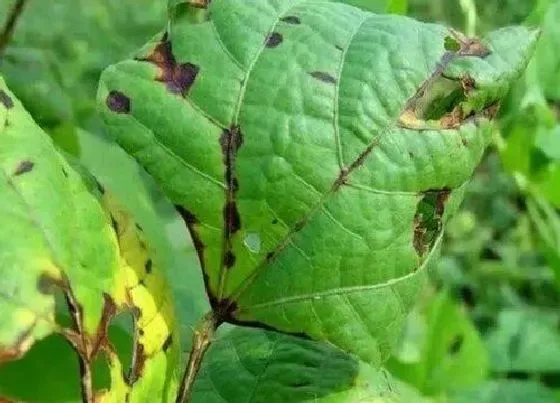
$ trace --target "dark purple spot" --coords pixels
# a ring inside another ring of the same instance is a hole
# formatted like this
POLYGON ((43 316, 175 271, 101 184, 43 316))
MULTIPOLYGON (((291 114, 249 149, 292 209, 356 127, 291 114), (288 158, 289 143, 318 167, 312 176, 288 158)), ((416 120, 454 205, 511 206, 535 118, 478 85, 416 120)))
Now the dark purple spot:
POLYGON ((283 41, 283 35, 277 32, 272 32, 267 36, 266 41, 265 43, 267 48, 274 48, 281 44, 283 41))
POLYGON ((171 345, 172 345, 173 341, 172 335, 168 335, 168 336, 165 341, 162 347, 162 349, 164 352, 168 352, 167 351, 171 345))
POLYGON ((328 73, 319 71, 315 71, 310 73, 311 76, 323 82, 331 84, 336 84, 336 80, 333 76, 328 73))
POLYGON ((199 67, 191 63, 185 63, 178 66, 176 66, 170 78, 167 82, 168 89, 172 92, 178 94, 186 94, 194 83, 195 80, 199 72, 199 67))
POLYGON ((130 112, 131 104, 130 99, 123 93, 119 91, 113 90, 112 89, 106 99, 106 104, 109 109, 114 112, 121 114, 126 114, 130 112))
POLYGON ((152 272, 152 268, 153 264, 152 259, 148 259, 145 264, 145 270, 147 274, 151 274, 152 272))
POLYGON ((448 349, 448 353, 451 355, 457 354, 460 351, 464 341, 464 339, 463 335, 457 335, 452 341, 449 346, 448 349))
POLYGON ((18 176, 29 172, 34 168, 34 163, 30 161, 26 160, 21 162, 20 163, 14 172, 14 176, 18 176))
POLYGON ((1 90, 0 91, 0 101, 4 106, 6 109, 10 109, 14 107, 14 104, 12 99, 11 98, 5 91, 1 90))
POLYGON ((186 224, 190 225, 194 224, 198 224, 199 222, 195 215, 190 211, 183 207, 179 205, 176 205, 175 207, 185 222, 186 224))
POLYGON ((234 254, 231 251, 227 251, 224 256, 224 266, 228 269, 232 268, 235 264, 236 258, 234 254))
POLYGON ((172 44, 168 39, 167 33, 155 48, 151 54, 144 58, 138 60, 152 63, 160 69, 159 74, 156 80, 165 83, 169 91, 175 94, 186 95, 194 83, 200 70, 199 66, 189 62, 179 64, 174 55, 172 49, 172 44))
POLYGON ((239 213, 235 202, 227 202, 224 208, 224 220, 226 221, 227 231, 229 235, 235 234, 236 232, 240 230, 241 226, 241 221, 239 213))
POLYGON ((280 21, 290 24, 293 24, 297 25, 301 24, 301 21, 299 17, 295 16, 285 16, 280 19, 280 21))

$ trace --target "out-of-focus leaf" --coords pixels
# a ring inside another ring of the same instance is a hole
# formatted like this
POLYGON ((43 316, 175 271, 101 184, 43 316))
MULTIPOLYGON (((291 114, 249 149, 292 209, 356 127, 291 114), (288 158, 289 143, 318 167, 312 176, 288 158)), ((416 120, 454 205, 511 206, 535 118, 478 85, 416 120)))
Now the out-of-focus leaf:
POLYGON ((556 277, 556 282, 560 288, 560 213, 552 207, 548 202, 536 194, 534 197, 528 200, 528 211, 535 229, 536 228, 541 249, 556 277))
POLYGON ((464 392, 459 393, 450 399, 450 403, 493 403, 497 402, 504 403, 558 403, 557 398, 553 391, 548 389, 536 382, 528 381, 506 380, 490 381, 464 392))
POLYGON ((524 372, 529 373, 560 372, 560 332, 557 327, 558 315, 547 315, 542 312, 531 310, 522 311, 518 310, 504 310, 499 315, 499 320, 497 326, 487 337, 487 344, 490 357, 492 370, 496 372, 524 372))
MULTIPOLYGON (((114 1, 110 0, 53 0, 49 1, 28 1, 17 27, 14 37, 3 58, 0 69, 8 84, 42 126, 52 126, 69 119, 84 120, 95 111, 95 89, 102 69, 127 55, 165 26, 165 1, 139 0, 114 1)), ((2 0, 0 4, 0 20, 4 21, 4 17, 16 0, 2 0)))
POLYGON ((414 386, 424 394, 430 396, 434 396, 446 391, 451 391, 475 385, 486 378, 488 371, 488 357, 483 343, 477 331, 465 313, 444 293, 440 293, 428 306, 425 313, 425 330, 421 332, 415 332, 411 335, 405 335, 405 346, 414 342, 418 344, 421 355, 417 356, 403 355, 403 351, 398 351, 393 358, 389 361, 388 368, 392 374, 414 386))
POLYGON ((510 28, 491 33, 484 44, 459 37, 461 51, 448 53, 443 44, 450 31, 445 27, 419 23, 404 17, 368 14, 342 4, 323 2, 265 1, 254 3, 213 0, 197 21, 178 12, 169 32, 143 48, 136 58, 110 67, 103 75, 98 96, 104 119, 122 146, 141 163, 182 211, 195 240, 218 322, 263 324, 284 332, 303 333, 359 355, 364 361, 380 363, 388 355, 400 327, 423 285, 426 264, 433 256, 447 218, 457 209, 465 186, 491 137, 489 121, 495 106, 527 64, 537 33, 523 28, 510 28))
POLYGON ((408 4, 408 0, 335 0, 335 1, 348 4, 362 9, 367 11, 379 13, 406 14, 408 4))

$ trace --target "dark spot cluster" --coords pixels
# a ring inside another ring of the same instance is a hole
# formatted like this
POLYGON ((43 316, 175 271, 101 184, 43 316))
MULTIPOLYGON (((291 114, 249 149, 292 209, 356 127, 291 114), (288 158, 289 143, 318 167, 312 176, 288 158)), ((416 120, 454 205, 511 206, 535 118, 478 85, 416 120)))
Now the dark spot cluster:
POLYGON ((220 137, 220 144, 222 151, 225 168, 226 196, 226 202, 223 211, 225 247, 222 258, 222 262, 223 266, 229 269, 235 265, 235 257, 233 250, 231 237, 241 229, 241 221, 236 202, 236 194, 239 188, 239 184, 236 175, 236 159, 238 151, 243 143, 243 136, 239 126, 234 126, 224 131, 220 137))
POLYGON ((3 90, 0 90, 0 103, 2 103, 6 109, 10 109, 14 107, 14 103, 10 96, 3 90))
POLYGON ((144 58, 138 60, 152 63, 160 69, 159 74, 156 80, 166 84, 168 90, 173 93, 184 96, 188 94, 198 75, 200 70, 199 66, 189 62, 185 63, 178 63, 172 51, 172 44, 166 34, 161 42, 155 48, 151 54, 144 58))

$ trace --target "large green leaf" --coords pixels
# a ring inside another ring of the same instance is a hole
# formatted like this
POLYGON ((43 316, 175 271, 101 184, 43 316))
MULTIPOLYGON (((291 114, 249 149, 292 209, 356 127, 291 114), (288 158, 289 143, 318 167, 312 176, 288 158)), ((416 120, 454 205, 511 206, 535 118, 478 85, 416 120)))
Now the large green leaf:
POLYGON ((402 402, 399 387, 385 370, 376 370, 336 349, 319 343, 294 337, 261 330, 237 328, 219 339, 211 348, 195 385, 192 401, 202 403, 223 402, 225 396, 228 402, 301 402, 305 401, 316 402, 402 402))
POLYGON ((423 283, 426 265, 434 254, 444 223, 457 207, 463 190, 491 137, 489 121, 510 84, 524 69, 538 34, 523 28, 508 28, 493 33, 483 42, 466 38, 441 26, 421 23, 402 17, 373 15, 343 4, 320 1, 273 0, 238 2, 214 0, 206 8, 182 3, 171 10, 174 16, 171 30, 145 46, 136 58, 110 67, 103 75, 98 95, 103 117, 121 145, 143 165, 184 215, 197 247, 209 295, 218 320, 251 325, 258 323, 284 332, 299 333, 330 342, 371 362, 381 362, 387 355, 423 283))
MULTIPOLYGON (((80 356, 83 381, 88 384, 87 368, 99 360, 105 360, 110 383, 92 391, 101 402, 143 401, 156 397, 164 401, 174 401, 176 391, 179 342, 174 319, 173 308, 159 261, 152 258, 142 231, 113 198, 100 187, 101 194, 94 195, 94 182, 77 167, 69 164, 53 145, 50 139, 33 121, 4 83, 0 81, 0 192, 2 196, 0 215, 3 224, 0 229, 0 364, 4 373, 10 376, 0 376, 0 393, 16 399, 35 391, 12 383, 20 362, 12 361, 24 357, 23 368, 30 363, 25 355, 36 342, 54 333, 63 334, 80 356), (120 358, 124 353, 113 348, 108 330, 116 315, 123 312, 133 312, 135 325, 131 331, 130 349, 135 351, 129 368, 120 358), (57 308, 57 296, 63 294, 68 306, 57 308)), ((72 395, 75 384, 69 383, 68 395, 72 395)), ((41 401, 44 397, 34 395, 32 400, 41 401)))

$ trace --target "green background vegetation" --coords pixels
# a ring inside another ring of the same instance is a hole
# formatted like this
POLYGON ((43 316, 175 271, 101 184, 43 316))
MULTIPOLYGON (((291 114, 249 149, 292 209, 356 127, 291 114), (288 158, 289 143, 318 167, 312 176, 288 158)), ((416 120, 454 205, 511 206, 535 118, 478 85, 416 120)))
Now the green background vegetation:
MULTIPOLYGON (((387 367, 404 395, 403 402, 560 402, 560 1, 544 0, 473 1, 415 0, 347 0, 353 4, 381 12, 389 10, 426 21, 443 22, 470 34, 481 34, 493 28, 520 23, 541 27, 543 32, 537 52, 524 77, 515 85, 501 110, 492 145, 474 177, 462 209, 448 226, 441 259, 431 269, 431 284, 409 320, 397 350, 387 367)), ((127 57, 165 25, 165 7, 163 2, 148 0, 63 0, 49 1, 31 0, 1 61, 0 73, 40 126, 48 132, 59 147, 79 160, 125 203, 145 229, 168 268, 184 334, 189 335, 191 325, 207 308, 193 248, 179 216, 146 173, 109 138, 95 113, 95 95, 99 76, 105 67, 127 57)), ((67 357, 69 347, 55 335, 39 343, 24 360, 0 367, 0 396, 15 396, 28 401, 75 401, 79 395, 77 363, 67 357), (29 388, 30 376, 38 383, 29 388)), ((0 17, 4 17, 13 0, 0 4, 0 17)), ((127 341, 127 336, 114 327, 114 338, 127 341)), ((242 347, 244 330, 235 337, 242 347)), ((99 383, 108 382, 100 368, 99 383)), ((188 348, 187 336, 182 341, 188 348)))

